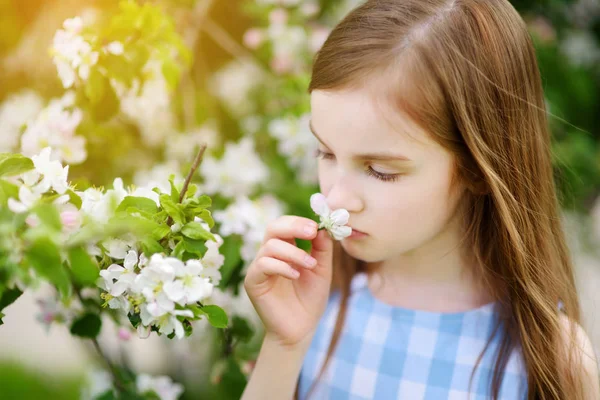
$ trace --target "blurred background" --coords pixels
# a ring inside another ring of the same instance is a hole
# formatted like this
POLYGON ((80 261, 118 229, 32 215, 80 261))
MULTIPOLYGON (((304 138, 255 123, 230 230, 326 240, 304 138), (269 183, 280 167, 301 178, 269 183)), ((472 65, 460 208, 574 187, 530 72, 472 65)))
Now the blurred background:
MULTIPOLYGON (((136 7, 128 7, 115 0, 0 0, 0 151, 35 155, 47 144, 60 150, 62 161, 70 165, 70 178, 81 188, 112 185, 117 176, 128 185, 169 187, 169 174, 181 182, 201 141, 210 147, 201 168, 203 190, 214 198, 212 210, 225 210, 215 217, 226 240, 222 284, 216 296, 229 312, 250 321, 240 326, 245 341, 238 343, 207 326, 192 338, 178 342, 156 337, 143 340, 106 322, 99 340, 110 357, 129 363, 138 372, 168 375, 186 387, 182 398, 238 399, 258 349, 260 325, 241 286, 246 265, 253 259, 266 220, 282 213, 311 216, 306 199, 317 190, 313 152, 315 144, 308 130, 309 97, 306 92, 312 58, 334 25, 360 0, 183 0, 131 1, 136 7), (241 213, 260 215, 259 220, 237 226, 241 213), (75 68, 71 62, 75 53, 79 57, 75 68)), ((600 0, 512 0, 528 25, 536 45, 549 111, 557 180, 576 271, 586 328, 598 353, 600 346, 600 322, 595 311, 600 305, 600 211, 600 0)), ((4 325, 0 327, 0 396, 4 399, 62 399, 89 398, 103 386, 102 363, 91 344, 71 337, 67 324, 73 310, 53 301, 46 287, 24 295, 5 311, 4 325)))

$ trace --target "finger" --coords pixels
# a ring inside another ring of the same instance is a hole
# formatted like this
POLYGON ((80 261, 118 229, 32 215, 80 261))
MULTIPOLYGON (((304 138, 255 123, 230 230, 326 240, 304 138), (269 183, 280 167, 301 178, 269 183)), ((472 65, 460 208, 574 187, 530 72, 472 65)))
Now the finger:
POLYGON ((333 241, 325 229, 319 231, 315 238, 312 241, 311 256, 317 260, 317 268, 314 270, 328 271, 330 272, 332 268, 333 246, 333 241))
POLYGON ((297 279, 300 275, 300 273, 287 263, 270 257, 262 257, 256 260, 256 261, 248 271, 245 279, 246 281, 246 285, 252 286, 256 286, 263 283, 273 276, 279 276, 293 280, 297 279))
POLYGON ((290 215, 285 215, 276 219, 268 224, 263 240, 263 244, 273 238, 287 240, 292 240, 296 238, 300 239, 311 240, 316 236, 318 224, 314 221, 310 219, 302 217, 290 215))
POLYGON ((272 238, 262 246, 259 252, 259 256, 270 257, 281 260, 285 262, 306 268, 313 269, 316 265, 318 261, 305 251, 290 243, 277 239, 272 238))

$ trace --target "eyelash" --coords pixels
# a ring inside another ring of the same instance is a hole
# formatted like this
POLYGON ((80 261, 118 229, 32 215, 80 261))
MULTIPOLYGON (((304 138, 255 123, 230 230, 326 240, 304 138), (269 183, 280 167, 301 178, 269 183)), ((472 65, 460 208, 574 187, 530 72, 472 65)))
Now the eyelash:
MULTIPOLYGON (((364 171, 369 175, 379 180, 387 182, 393 182, 398 180, 400 175, 398 174, 387 174, 381 173, 375 170, 370 166, 364 171)), ((315 152, 315 157, 322 159, 332 159, 335 157, 331 153, 327 153, 317 149, 315 152)))

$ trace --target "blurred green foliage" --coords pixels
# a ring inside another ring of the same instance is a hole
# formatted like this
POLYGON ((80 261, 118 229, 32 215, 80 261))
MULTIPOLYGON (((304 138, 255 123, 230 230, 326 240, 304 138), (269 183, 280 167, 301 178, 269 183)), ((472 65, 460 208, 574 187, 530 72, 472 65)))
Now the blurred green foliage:
POLYGON ((15 363, 4 362, 0 364, 0 397, 4 400, 75 400, 80 398, 81 380, 73 377, 63 377, 55 375, 46 375, 34 370, 15 363))

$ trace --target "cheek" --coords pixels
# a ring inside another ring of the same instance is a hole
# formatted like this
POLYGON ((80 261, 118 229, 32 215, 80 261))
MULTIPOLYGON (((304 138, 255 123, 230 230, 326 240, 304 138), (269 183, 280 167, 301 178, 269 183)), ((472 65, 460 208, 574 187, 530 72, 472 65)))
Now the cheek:
POLYGON ((455 208, 455 201, 448 196, 450 180, 445 178, 440 179, 438 174, 437 180, 432 177, 397 183, 397 189, 393 185, 372 200, 376 202, 373 208, 379 221, 386 221, 380 224, 384 235, 390 238, 399 238, 415 240, 419 241, 433 235, 442 230, 450 218, 455 208))

